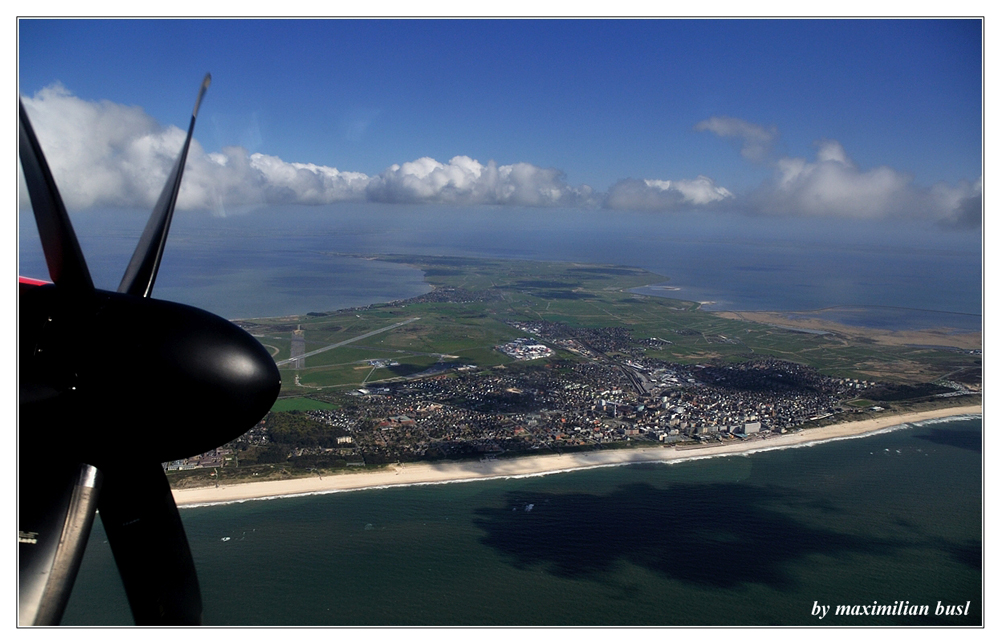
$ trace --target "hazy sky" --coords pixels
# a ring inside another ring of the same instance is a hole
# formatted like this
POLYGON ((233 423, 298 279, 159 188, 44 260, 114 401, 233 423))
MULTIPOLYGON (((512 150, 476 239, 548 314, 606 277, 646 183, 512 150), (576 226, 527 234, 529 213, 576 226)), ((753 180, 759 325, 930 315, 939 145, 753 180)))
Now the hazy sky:
POLYGON ((982 23, 977 20, 374 20, 20 20, 19 24, 19 88, 69 208, 152 205, 180 145, 201 77, 211 71, 214 80, 202 107, 179 207, 223 213, 248 205, 360 202, 524 205, 670 213, 718 210, 765 216, 938 221, 978 227, 982 186, 982 23))

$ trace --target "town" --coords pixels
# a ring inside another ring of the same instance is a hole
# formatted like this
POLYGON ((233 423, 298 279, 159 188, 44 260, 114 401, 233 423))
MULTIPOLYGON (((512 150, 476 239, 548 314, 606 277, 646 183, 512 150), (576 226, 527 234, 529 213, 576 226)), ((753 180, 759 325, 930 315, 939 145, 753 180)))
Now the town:
MULTIPOLYGON (((835 415, 882 409, 851 406, 846 402, 887 391, 888 385, 862 380, 828 377, 805 365, 768 357, 732 364, 681 364, 643 357, 643 348, 665 342, 656 338, 634 339, 626 327, 583 329, 548 323, 510 322, 511 326, 533 335, 495 348, 521 360, 483 370, 471 364, 447 372, 322 395, 329 408, 271 414, 243 436, 213 453, 169 465, 173 469, 283 463, 308 469, 365 466, 438 459, 489 458, 533 453, 618 448, 654 443, 688 446, 731 440, 762 440, 835 415), (564 348, 576 354, 576 359, 556 359, 548 345, 564 348)), ((953 388, 936 387, 918 392, 932 397, 974 393, 953 382, 953 388)))

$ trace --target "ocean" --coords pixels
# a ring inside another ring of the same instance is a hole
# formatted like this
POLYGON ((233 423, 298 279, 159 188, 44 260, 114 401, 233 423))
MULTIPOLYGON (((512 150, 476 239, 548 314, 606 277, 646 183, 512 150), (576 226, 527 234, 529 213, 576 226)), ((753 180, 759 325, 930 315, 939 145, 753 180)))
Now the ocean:
MULTIPOLYGON (((761 220, 740 215, 704 214, 693 217, 538 209, 445 208, 349 204, 331 207, 268 209, 222 218, 180 212, 175 219, 153 295, 202 307, 228 318, 275 316, 330 310, 417 296, 429 290, 419 271, 398 264, 331 255, 392 253, 609 263, 641 267, 668 278, 672 291, 653 290, 649 293, 702 302, 707 310, 809 311, 829 308, 820 315, 851 324, 889 328, 926 328, 940 326, 976 331, 982 324, 982 238, 979 231, 949 231, 910 223, 812 220, 761 220)), ((97 286, 116 289, 148 213, 113 210, 76 214, 74 223, 97 286)), ((20 213, 19 274, 45 278, 47 273, 30 212, 20 213)))
MULTIPOLYGON (((972 625, 982 623, 982 420, 962 419, 803 448, 666 465, 632 465, 529 478, 354 492, 186 509, 181 513, 197 564, 208 625, 972 625), (900 605, 929 606, 930 616, 836 616, 836 606, 900 605), (934 615, 937 604, 972 607, 968 616, 934 615), (834 607, 821 621, 813 612, 823 606, 834 607)), ((638 266, 669 277, 667 296, 704 302, 707 309, 811 311, 842 322, 893 329, 941 326, 977 331, 982 326, 982 234, 894 222, 766 220, 723 214, 676 216, 522 209, 408 207, 368 205, 259 210, 219 219, 180 213, 175 221, 154 295, 199 306, 229 318, 299 314, 413 297, 429 290, 418 269, 337 254, 400 253, 612 263, 638 266)), ((130 614, 102 527, 97 521, 63 624, 131 624, 130 614)), ((82 246, 98 287, 115 289, 147 214, 107 210, 73 216, 82 246)), ((19 274, 45 278, 46 271, 30 215, 20 214, 19 274)))
MULTIPOLYGON (((774 451, 677 463, 620 466, 524 478, 368 490, 181 509, 199 575, 207 625, 417 626, 440 625, 500 626, 655 625, 969 626, 982 624, 982 421, 971 418, 921 424, 866 437, 774 451), (929 606, 929 615, 835 616, 837 606, 895 605, 929 606), (937 605, 970 607, 970 615, 934 615, 937 605), (823 620, 813 614, 815 605, 832 607, 823 620)), ((132 621, 100 521, 96 522, 63 625, 125 625, 132 621)))

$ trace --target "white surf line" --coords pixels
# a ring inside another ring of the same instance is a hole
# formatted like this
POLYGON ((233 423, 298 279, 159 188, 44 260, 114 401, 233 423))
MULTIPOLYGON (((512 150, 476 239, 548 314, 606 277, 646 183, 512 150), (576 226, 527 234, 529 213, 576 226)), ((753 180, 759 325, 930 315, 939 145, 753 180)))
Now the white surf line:
POLYGON ((418 316, 404 321, 400 322, 357 336, 353 338, 323 347, 291 358, 276 362, 277 367, 294 362, 295 360, 302 359, 312 356, 358 341, 396 328, 420 319, 418 316))

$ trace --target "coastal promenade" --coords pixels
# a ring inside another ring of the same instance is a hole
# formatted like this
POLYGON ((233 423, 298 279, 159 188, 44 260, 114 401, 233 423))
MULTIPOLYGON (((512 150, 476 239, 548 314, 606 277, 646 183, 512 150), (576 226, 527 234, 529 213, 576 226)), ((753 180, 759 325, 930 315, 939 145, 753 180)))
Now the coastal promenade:
POLYGON ((657 447, 579 452, 570 454, 529 456, 498 460, 410 463, 392 466, 377 471, 351 472, 324 476, 172 490, 177 506, 186 506, 238 502, 260 499, 328 493, 371 488, 470 481, 497 478, 532 476, 583 469, 646 462, 669 462, 786 448, 846 438, 858 437, 900 425, 942 418, 982 414, 982 405, 973 405, 886 416, 810 429, 756 440, 735 441, 694 448, 657 447))

